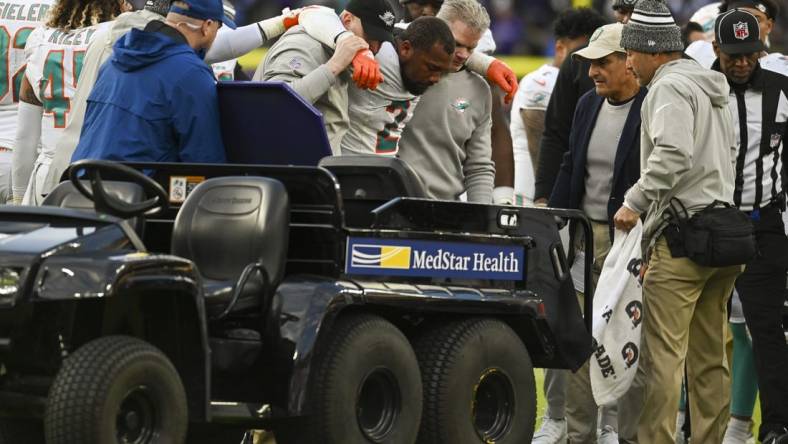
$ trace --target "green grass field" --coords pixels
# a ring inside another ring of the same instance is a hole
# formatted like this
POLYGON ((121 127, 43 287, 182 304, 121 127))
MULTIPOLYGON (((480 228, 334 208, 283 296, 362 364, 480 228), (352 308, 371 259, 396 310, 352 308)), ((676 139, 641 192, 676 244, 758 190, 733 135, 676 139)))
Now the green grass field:
MULTIPOLYGON (((541 425, 542 419, 544 415, 547 404, 544 395, 543 387, 544 373, 541 368, 534 371, 537 395, 536 430, 538 430, 541 425)), ((755 409, 753 417, 754 424, 753 431, 756 435, 760 424, 761 417, 759 401, 756 401, 755 409)))

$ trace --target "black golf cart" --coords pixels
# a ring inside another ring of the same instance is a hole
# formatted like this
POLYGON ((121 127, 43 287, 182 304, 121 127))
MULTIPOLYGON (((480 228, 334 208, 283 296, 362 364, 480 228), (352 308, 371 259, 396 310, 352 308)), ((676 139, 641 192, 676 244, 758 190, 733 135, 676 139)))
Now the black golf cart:
POLYGON ((40 208, 0 206, 0 443, 110 444, 115 443, 238 443, 246 429, 273 429, 278 443, 530 443, 536 413, 533 367, 577 369, 591 353, 591 336, 578 307, 556 220, 571 220, 588 233, 588 224, 578 212, 426 200, 418 178, 398 159, 328 158, 318 166, 199 165, 195 164, 120 164, 103 161, 79 161, 68 170, 70 180, 56 187, 40 208))

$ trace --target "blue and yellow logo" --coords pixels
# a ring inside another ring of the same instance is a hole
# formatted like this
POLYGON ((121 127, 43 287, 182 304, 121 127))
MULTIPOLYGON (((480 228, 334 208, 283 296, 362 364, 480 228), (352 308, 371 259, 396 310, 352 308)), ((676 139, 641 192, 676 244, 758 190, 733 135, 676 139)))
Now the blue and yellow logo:
POLYGON ((386 246, 362 244, 352 244, 351 267, 389 269, 410 269, 411 261, 411 247, 405 246, 386 246))

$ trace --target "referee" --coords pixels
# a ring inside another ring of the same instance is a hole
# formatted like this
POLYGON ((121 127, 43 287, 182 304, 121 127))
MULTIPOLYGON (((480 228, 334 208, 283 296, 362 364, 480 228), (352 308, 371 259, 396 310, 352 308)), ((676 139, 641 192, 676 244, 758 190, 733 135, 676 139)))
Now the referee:
POLYGON ((736 163, 734 202, 743 211, 750 215, 755 228, 759 253, 746 267, 736 283, 747 325, 751 333, 763 417, 758 440, 767 444, 788 442, 788 355, 782 324, 782 314, 788 268, 788 239, 782 219, 785 203, 784 173, 786 160, 783 144, 788 118, 788 76, 761 68, 759 58, 765 47, 760 38, 759 22, 752 13, 739 9, 732 9, 720 15, 715 22, 716 37, 714 48, 717 59, 712 68, 725 74, 731 87, 731 99, 729 104, 737 133, 739 147, 736 163))

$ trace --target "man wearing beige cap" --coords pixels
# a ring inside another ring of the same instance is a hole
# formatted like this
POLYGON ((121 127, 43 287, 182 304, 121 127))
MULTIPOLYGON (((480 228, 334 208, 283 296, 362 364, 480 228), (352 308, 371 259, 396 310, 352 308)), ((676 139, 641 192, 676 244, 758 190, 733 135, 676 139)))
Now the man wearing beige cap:
MULTIPOLYGON (((613 231, 613 216, 623 200, 624 194, 639 178, 640 108, 646 93, 626 66, 626 52, 620 45, 623 24, 617 23, 598 28, 592 36, 588 46, 572 55, 587 60, 590 64, 588 75, 593 80, 595 88, 582 96, 578 103, 569 138, 569 149, 564 158, 548 204, 552 207, 582 210, 591 221, 593 229, 594 256, 593 275, 595 284, 612 243, 613 231)), ((591 443, 596 441, 596 427, 597 407, 591 394, 589 367, 587 362, 579 371, 570 376, 567 396, 568 440, 573 443, 591 443)), ((635 421, 626 419, 627 408, 619 408, 619 439, 623 442, 635 442, 635 421)), ((599 439, 602 443, 606 431, 608 426, 604 426, 599 439)), ((582 251, 582 241, 575 246, 582 251)))

